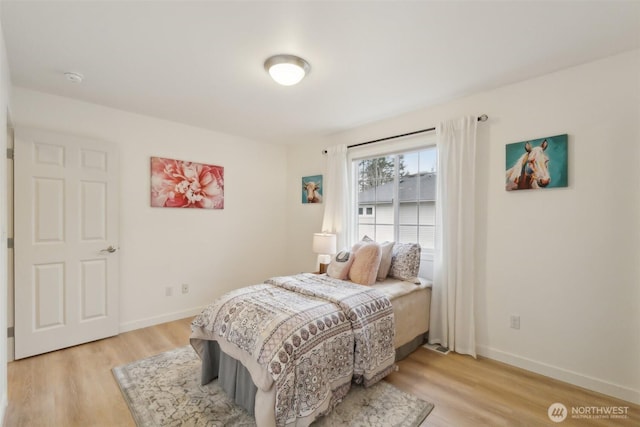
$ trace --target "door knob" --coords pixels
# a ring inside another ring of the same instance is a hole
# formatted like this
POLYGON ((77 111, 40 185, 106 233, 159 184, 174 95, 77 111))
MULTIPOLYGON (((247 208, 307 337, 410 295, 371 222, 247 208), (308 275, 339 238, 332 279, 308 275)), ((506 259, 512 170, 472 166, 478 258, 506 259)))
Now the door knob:
POLYGON ((116 252, 117 249, 112 246, 109 246, 109 247, 100 251, 100 253, 109 252, 107 253, 112 253, 116 252))

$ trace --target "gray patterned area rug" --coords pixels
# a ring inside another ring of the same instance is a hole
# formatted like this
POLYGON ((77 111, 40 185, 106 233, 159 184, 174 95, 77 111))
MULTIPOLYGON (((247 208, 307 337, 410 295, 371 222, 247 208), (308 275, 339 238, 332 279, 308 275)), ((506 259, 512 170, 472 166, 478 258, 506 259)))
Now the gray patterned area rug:
MULTIPOLYGON (((255 426, 255 419, 244 410, 233 403, 215 381, 204 386, 200 385, 200 359, 189 345, 112 369, 138 427, 193 426, 255 426)), ((383 426, 414 427, 420 425, 433 408, 432 404, 399 390, 384 380, 369 388, 354 386, 343 401, 327 416, 316 420, 312 426, 360 426, 364 427, 383 426)))

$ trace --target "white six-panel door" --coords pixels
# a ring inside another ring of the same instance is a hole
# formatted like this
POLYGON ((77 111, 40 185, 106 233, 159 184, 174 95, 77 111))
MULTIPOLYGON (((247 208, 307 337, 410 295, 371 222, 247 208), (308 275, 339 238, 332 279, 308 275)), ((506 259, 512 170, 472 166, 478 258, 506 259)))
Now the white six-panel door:
POLYGON ((115 335, 118 331, 118 179, 116 147, 112 144, 39 130, 17 128, 15 134, 14 175, 15 181, 15 357, 18 359, 115 335))

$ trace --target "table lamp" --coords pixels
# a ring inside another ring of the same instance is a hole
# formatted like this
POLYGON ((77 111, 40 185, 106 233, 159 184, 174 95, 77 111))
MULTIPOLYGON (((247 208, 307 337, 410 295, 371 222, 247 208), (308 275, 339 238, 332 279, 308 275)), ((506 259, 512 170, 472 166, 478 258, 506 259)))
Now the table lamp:
POLYGON ((327 267, 331 260, 331 255, 336 254, 336 235, 328 233, 314 233, 313 240, 313 252, 318 254, 319 273, 326 273, 327 267))

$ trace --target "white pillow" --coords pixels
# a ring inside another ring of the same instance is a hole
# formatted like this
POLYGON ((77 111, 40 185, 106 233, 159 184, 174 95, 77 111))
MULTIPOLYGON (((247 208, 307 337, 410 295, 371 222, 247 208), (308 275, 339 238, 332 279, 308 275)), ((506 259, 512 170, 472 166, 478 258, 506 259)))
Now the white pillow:
POLYGON ((377 280, 380 281, 385 280, 389 274, 390 268, 391 268, 393 251, 394 246, 394 242, 385 242, 380 244, 381 250, 381 260, 377 274, 377 280))
POLYGON ((348 278, 349 271, 352 264, 353 264, 354 258, 353 254, 348 251, 344 250, 333 256, 329 265, 327 269, 327 275, 333 278, 344 280, 348 278))

